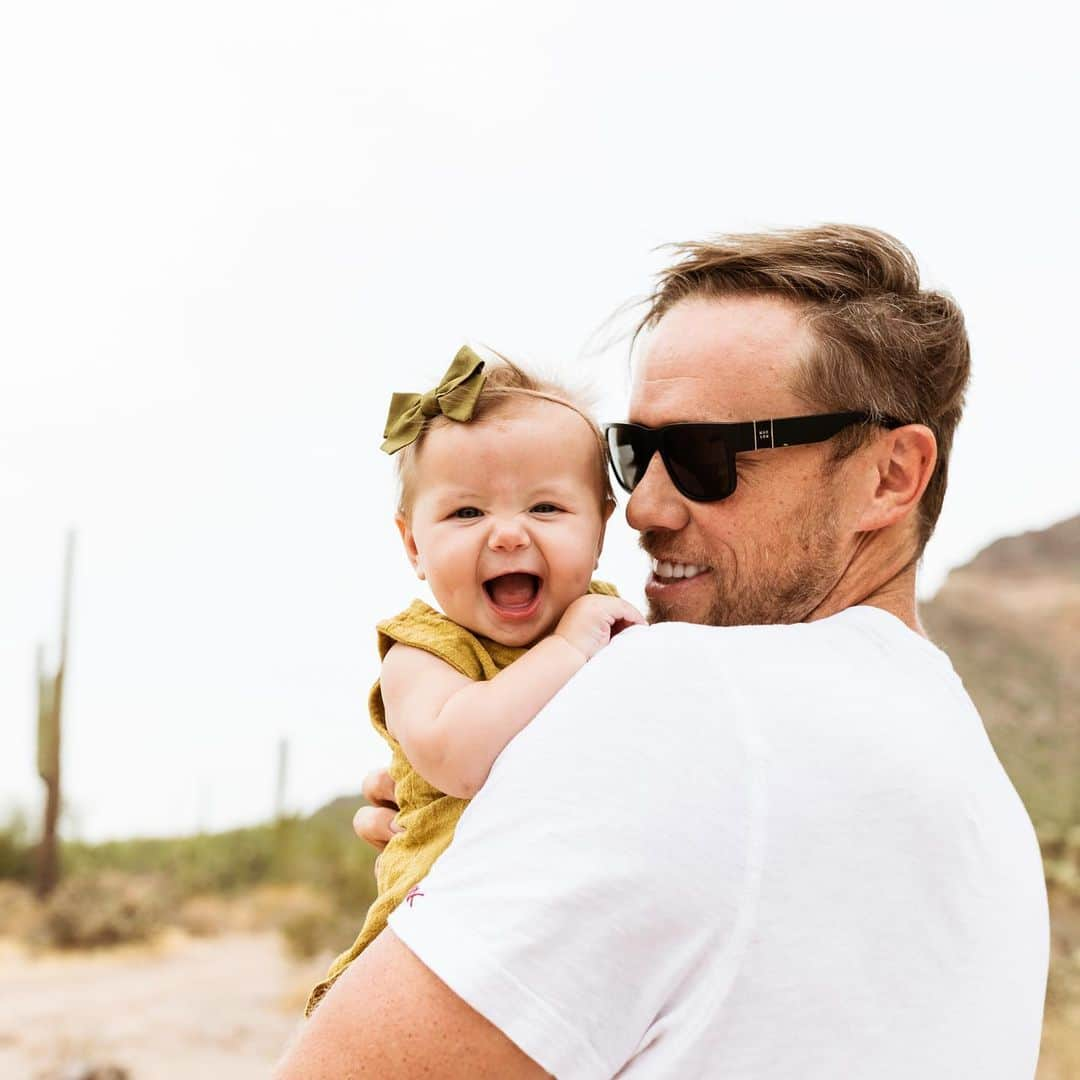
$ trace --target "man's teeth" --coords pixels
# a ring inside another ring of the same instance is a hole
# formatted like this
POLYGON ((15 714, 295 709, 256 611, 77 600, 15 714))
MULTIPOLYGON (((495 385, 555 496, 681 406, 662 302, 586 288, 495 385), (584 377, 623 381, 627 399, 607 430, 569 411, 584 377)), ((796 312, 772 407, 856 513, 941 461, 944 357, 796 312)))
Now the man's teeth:
POLYGON ((692 578, 707 571, 709 567, 700 565, 676 563, 653 559, 652 566, 654 575, 661 578, 677 579, 682 578, 692 578))

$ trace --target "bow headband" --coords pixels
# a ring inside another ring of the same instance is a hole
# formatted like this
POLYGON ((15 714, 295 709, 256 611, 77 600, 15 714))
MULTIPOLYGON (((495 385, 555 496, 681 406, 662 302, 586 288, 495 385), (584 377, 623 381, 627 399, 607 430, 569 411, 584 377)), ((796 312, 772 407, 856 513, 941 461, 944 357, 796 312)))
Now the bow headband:
POLYGON ((471 419, 486 377, 482 372, 484 361, 467 346, 462 346, 437 388, 424 394, 394 392, 392 396, 381 449, 391 455, 415 441, 423 429, 425 420, 440 415, 456 421, 467 422, 471 419))

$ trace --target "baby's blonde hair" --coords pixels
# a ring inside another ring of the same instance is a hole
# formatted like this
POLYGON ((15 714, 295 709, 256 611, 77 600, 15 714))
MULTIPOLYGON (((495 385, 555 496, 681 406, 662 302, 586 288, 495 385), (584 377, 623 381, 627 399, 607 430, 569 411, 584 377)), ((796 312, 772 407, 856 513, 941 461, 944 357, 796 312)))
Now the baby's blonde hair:
MULTIPOLYGON (((608 471, 604 437, 599 425, 588 410, 590 405, 577 393, 555 380, 534 375, 499 353, 497 363, 485 365, 485 380, 469 423, 477 423, 509 411, 515 405, 531 399, 546 400, 572 409, 587 423, 595 438, 596 446, 595 464, 596 478, 603 508, 615 502, 608 471)), ((395 455, 395 461, 398 485, 398 512, 408 518, 415 494, 417 456, 427 435, 433 429, 446 424, 460 422, 438 415, 424 418, 419 436, 395 455)))

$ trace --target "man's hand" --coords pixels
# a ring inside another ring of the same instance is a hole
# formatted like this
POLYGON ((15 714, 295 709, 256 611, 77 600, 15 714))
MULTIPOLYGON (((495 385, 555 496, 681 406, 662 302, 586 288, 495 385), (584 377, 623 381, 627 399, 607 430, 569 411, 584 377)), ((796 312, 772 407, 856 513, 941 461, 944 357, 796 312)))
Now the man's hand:
POLYGON ((577 599, 569 606, 553 632, 567 641, 585 656, 586 660, 590 659, 617 634, 628 626, 643 624, 645 620, 643 615, 632 605, 620 598, 605 595, 589 594, 577 599))
POLYGON ((399 809, 395 799, 394 783, 385 767, 368 772, 362 783, 362 794, 369 804, 359 809, 353 817, 353 828, 359 838, 370 844, 381 852, 395 833, 402 831, 394 819, 399 809))

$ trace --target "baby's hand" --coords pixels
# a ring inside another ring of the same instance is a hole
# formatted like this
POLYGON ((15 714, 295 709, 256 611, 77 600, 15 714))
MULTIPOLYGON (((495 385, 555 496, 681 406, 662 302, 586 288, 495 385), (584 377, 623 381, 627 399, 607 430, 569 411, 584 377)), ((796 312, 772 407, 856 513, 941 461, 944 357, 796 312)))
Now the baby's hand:
POLYGON ((643 615, 632 605, 620 598, 606 595, 588 594, 577 599, 569 606, 553 632, 562 637, 589 659, 610 642, 611 638, 628 626, 646 622, 643 615))

